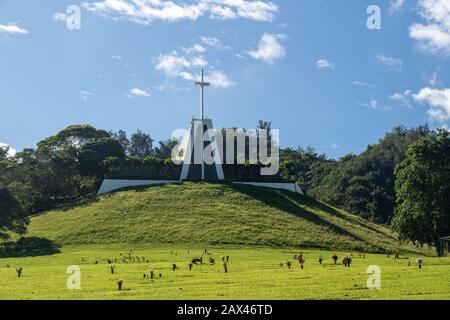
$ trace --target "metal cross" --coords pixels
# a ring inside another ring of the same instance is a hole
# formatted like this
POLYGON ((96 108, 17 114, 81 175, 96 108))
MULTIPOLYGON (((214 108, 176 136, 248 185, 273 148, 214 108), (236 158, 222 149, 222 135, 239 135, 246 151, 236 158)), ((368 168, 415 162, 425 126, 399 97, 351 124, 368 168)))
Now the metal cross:
POLYGON ((204 72, 202 69, 201 74, 201 81, 199 82, 195 82, 195 85, 200 87, 201 89, 201 119, 204 120, 204 87, 209 87, 210 85, 210 83, 204 81, 204 72))

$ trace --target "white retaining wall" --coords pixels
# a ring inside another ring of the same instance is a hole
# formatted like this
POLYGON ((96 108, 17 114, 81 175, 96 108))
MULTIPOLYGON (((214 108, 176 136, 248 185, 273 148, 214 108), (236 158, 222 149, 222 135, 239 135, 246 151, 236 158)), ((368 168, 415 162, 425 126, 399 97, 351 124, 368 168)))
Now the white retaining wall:
POLYGON ((250 185, 254 186, 261 187, 276 189, 286 190, 303 195, 305 195, 304 194, 302 190, 297 183, 273 183, 253 182, 233 182, 236 184, 250 185))
MULTIPOLYGON (((111 192, 116 190, 125 188, 129 187, 142 186, 161 185, 166 184, 178 183, 181 181, 167 180, 125 180, 105 179, 102 184, 97 194, 103 194, 111 192)), ((278 189, 290 191, 296 193, 303 195, 304 194, 302 190, 297 183, 274 183, 252 182, 233 182, 236 184, 250 185, 258 187, 262 187, 274 189, 278 189)))
POLYGON ((108 193, 112 191, 120 189, 129 187, 142 186, 146 186, 166 184, 173 183, 179 183, 179 181, 167 180, 121 180, 109 179, 105 179, 102 184, 97 194, 101 194, 108 193))

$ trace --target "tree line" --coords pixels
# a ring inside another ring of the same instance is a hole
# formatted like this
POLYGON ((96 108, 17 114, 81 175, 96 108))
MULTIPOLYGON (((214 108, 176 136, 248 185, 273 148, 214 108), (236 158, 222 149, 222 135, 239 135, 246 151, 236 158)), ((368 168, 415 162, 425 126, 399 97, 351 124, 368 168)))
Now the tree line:
MULTIPOLYGON (((450 235, 450 140, 448 130, 432 131, 426 125, 414 128, 396 127, 376 143, 368 146, 360 155, 350 154, 338 160, 329 159, 311 147, 286 148, 280 150, 280 174, 284 179, 298 182, 308 195, 372 221, 391 225, 399 234, 401 239, 438 246, 440 237, 450 235)), ((139 159, 148 163, 170 161, 172 149, 178 142, 169 139, 154 146, 154 141, 148 133, 138 130, 129 137, 125 131, 111 132, 100 130, 88 125, 74 125, 66 128, 55 135, 40 141, 35 149, 25 149, 9 158, 7 148, 0 148, 0 236, 8 231, 23 232, 26 228, 28 216, 48 210, 95 194, 105 174, 117 162, 135 162, 139 159)), ((257 128, 270 128, 270 122, 260 121, 257 128)))

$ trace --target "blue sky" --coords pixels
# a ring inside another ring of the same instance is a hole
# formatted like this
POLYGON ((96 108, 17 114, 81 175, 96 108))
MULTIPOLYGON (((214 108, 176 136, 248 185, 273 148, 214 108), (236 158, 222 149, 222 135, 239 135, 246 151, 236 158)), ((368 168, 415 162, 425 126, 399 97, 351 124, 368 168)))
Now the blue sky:
POLYGON ((0 0, 0 143, 8 144, 18 150, 27 147, 71 124, 87 123, 108 130, 124 129, 129 133, 139 129, 149 132, 155 140, 167 139, 174 129, 187 127, 191 118, 199 114, 199 93, 192 83, 203 67, 213 85, 206 93, 206 113, 214 122, 215 127, 233 127, 254 128, 259 119, 269 120, 279 129, 282 146, 310 145, 330 157, 337 158, 351 152, 358 153, 380 138, 395 125, 414 126, 427 123, 433 128, 450 126, 450 4, 448 0, 389 1, 385 0, 301 0, 260 1, 256 0, 125 0, 49 1, 0 0), (366 23, 369 16, 366 11, 369 5, 378 5, 381 10, 381 30, 368 30, 366 23), (67 23, 73 16, 66 11, 71 4, 81 8, 81 29, 69 30, 67 23))

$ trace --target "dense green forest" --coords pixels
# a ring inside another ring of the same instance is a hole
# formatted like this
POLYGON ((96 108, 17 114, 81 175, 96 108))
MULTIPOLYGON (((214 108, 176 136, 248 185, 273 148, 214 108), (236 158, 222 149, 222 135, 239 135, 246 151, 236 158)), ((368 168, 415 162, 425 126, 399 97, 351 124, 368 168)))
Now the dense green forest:
MULTIPOLYGON (((411 204, 406 199, 406 195, 420 194, 423 200, 422 212, 427 208, 435 208, 436 220, 425 222, 431 224, 440 221, 450 224, 442 216, 449 217, 450 198, 448 190, 450 169, 449 133, 444 130, 432 131, 426 125, 415 128, 396 127, 376 143, 368 146, 360 155, 350 154, 338 160, 329 159, 324 155, 318 154, 313 147, 288 148, 280 150, 280 174, 282 178, 298 182, 308 195, 372 221, 388 224, 392 222, 395 212, 394 226, 405 239, 434 244, 438 236, 450 232, 450 228, 439 228, 431 238, 418 237, 408 226, 416 222, 407 219, 411 204), (428 173, 434 173, 437 178, 428 184, 441 190, 439 199, 431 200, 416 190, 406 188, 412 177, 404 172, 418 157, 413 152, 421 149, 416 145, 426 145, 433 142, 437 145, 433 150, 435 157, 440 157, 441 161, 437 167, 431 164, 420 173, 418 181, 424 181, 428 173), (431 201, 440 202, 439 206, 431 201)), ((73 125, 39 142, 35 149, 25 149, 9 158, 7 148, 0 148, 0 197, 2 204, 0 208, 0 235, 9 229, 18 232, 26 229, 27 217, 95 194, 104 176, 119 164, 163 166, 173 166, 170 159, 172 149, 178 142, 170 140, 160 141, 156 147, 154 141, 149 134, 139 130, 128 137, 125 131, 109 132, 86 125, 73 125)), ((257 128, 270 129, 270 122, 260 121, 257 128)))

